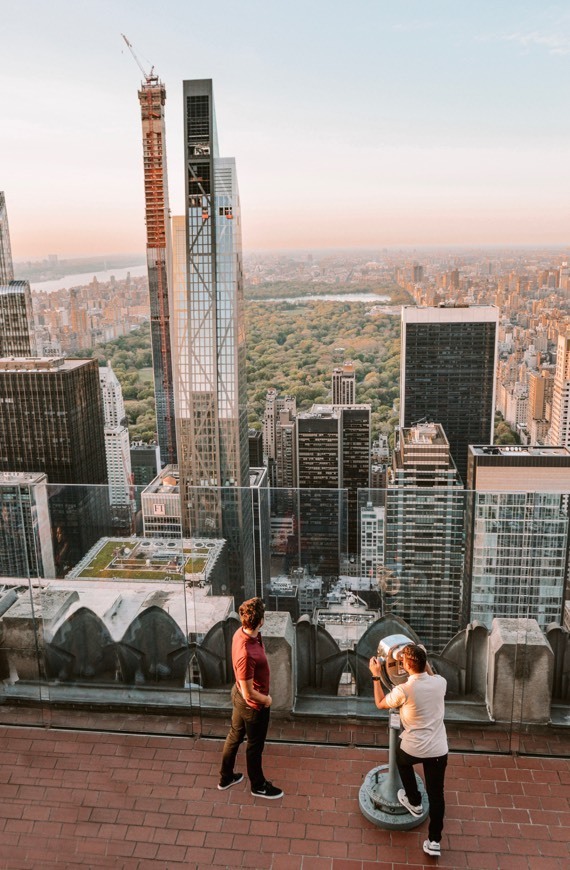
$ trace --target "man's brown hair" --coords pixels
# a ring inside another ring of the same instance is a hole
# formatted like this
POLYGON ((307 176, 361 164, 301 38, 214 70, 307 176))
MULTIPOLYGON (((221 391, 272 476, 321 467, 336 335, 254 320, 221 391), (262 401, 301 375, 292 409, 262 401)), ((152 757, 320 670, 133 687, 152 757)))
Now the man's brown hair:
POLYGON ((425 671, 427 660, 427 655, 425 650, 421 646, 414 644, 409 644, 403 649, 403 654, 414 671, 418 673, 422 673, 425 671))
POLYGON ((239 614, 241 621, 243 627, 252 630, 256 629, 260 624, 264 617, 265 610, 265 606, 261 598, 255 597, 242 603, 239 609, 239 614))

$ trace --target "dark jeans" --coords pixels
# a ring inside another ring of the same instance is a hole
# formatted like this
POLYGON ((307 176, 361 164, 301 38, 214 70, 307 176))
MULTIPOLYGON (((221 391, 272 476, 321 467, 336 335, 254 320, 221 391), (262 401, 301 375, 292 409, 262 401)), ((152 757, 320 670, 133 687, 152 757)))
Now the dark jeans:
POLYGON ((445 809, 444 790, 444 781, 448 755, 438 757, 420 758, 409 755, 398 746, 396 753, 396 760, 401 780, 408 799, 413 806, 421 805, 421 795, 418 789, 413 764, 423 763, 426 790, 429 802, 429 823, 428 836, 431 841, 440 842, 442 833, 445 809))
POLYGON ((221 783, 228 783, 233 775, 236 756, 240 745, 247 735, 246 761, 247 773, 253 790, 263 787, 265 780, 262 768, 262 756, 270 718, 270 708, 266 707, 260 710, 253 709, 247 705, 235 685, 232 690, 233 709, 231 726, 224 745, 220 775, 221 783))

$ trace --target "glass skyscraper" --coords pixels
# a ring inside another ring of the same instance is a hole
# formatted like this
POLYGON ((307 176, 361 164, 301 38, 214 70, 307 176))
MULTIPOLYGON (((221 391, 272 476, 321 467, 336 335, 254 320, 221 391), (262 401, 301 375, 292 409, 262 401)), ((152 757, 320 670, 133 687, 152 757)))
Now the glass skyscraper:
POLYGON ((180 246, 182 226, 175 220, 173 330, 178 459, 184 535, 216 535, 227 539, 230 571, 229 588, 235 594, 255 594, 252 552, 253 531, 249 479, 246 367, 240 210, 235 160, 219 157, 212 80, 185 81, 183 86, 184 110, 186 197, 183 253, 180 246))

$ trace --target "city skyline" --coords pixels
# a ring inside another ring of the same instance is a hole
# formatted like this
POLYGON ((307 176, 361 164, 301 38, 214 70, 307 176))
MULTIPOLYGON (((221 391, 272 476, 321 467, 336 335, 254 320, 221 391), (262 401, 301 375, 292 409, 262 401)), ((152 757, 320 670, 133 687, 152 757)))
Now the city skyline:
MULTIPOLYGON (((570 237, 570 219, 566 205, 570 185, 565 161, 570 125, 563 110, 569 87, 564 71, 570 47, 570 15, 554 4, 542 8, 536 1, 497 5, 482 1, 475 9, 460 9, 446 0, 426 6, 415 0, 398 9, 385 2, 357 2, 347 17, 344 6, 316 1, 308 10, 295 0, 284 8, 268 9, 255 0, 236 6, 224 1, 212 9, 189 9, 173 1, 159 14, 150 3, 125 1, 82 8, 68 2, 55 2, 48 7, 32 0, 26 7, 5 9, 6 53, 0 81, 9 97, 0 147, 14 259, 144 250, 143 200, 140 179, 140 129, 132 94, 142 78, 119 35, 125 31, 146 70, 153 65, 168 89, 167 120, 170 177, 181 178, 183 165, 181 95, 183 78, 214 77, 217 100, 226 121, 222 151, 234 154, 240 166, 245 249, 380 247, 407 245, 564 245, 570 237), (187 33, 200 32, 189 53, 187 33)), ((171 192, 172 214, 183 213, 183 191, 178 183, 171 192)))

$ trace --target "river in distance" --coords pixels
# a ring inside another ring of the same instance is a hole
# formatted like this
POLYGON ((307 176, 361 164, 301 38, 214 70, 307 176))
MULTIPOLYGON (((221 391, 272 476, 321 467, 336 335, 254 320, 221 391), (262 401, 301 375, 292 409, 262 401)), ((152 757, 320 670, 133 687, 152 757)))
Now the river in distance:
POLYGON ((35 282, 30 283, 31 289, 35 291, 42 291, 50 293, 60 289, 68 289, 74 287, 87 285, 96 277, 99 282, 104 283, 109 281, 114 276, 116 280, 121 280, 126 278, 128 273, 132 277, 141 277, 147 274, 147 264, 142 264, 124 268, 109 269, 103 271, 66 275, 58 279, 35 282))

